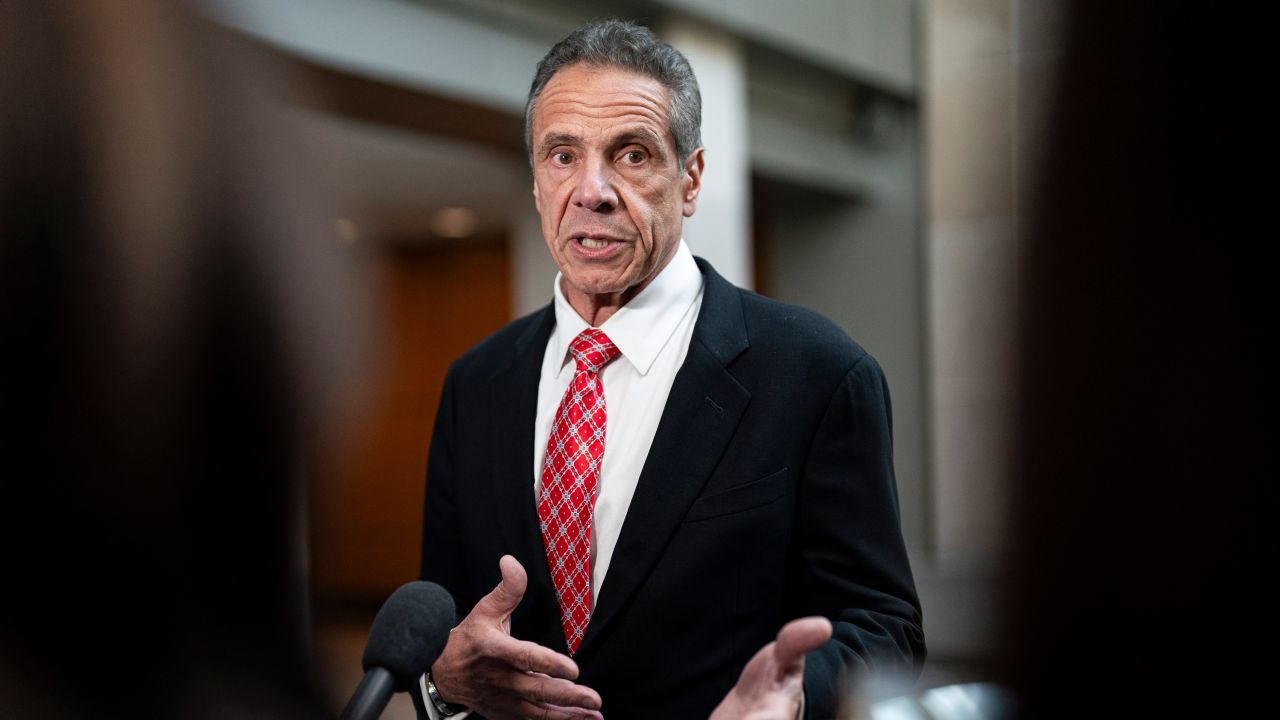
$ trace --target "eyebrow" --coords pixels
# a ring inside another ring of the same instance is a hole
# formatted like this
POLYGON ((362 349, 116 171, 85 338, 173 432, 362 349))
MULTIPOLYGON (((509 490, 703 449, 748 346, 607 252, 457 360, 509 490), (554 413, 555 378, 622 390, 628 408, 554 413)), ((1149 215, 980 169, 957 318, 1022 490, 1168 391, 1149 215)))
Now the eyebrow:
MULTIPOLYGON (((621 145, 637 141, 648 144, 660 152, 662 148, 662 140, 656 135, 647 129, 643 128, 632 128, 626 130, 615 139, 613 144, 621 145)), ((544 138, 538 145, 538 154, 543 155, 555 146, 566 145, 575 147, 581 144, 580 136, 568 133, 555 133, 544 138)))
POLYGON ((552 148, 559 145, 564 145, 577 146, 580 142, 580 137, 578 136, 566 133, 557 133, 546 137, 538 144, 538 155, 544 154, 552 148))
POLYGON ((618 144, 625 144, 632 141, 639 141, 655 147, 661 151, 662 145, 662 140, 650 131, 643 128, 637 128, 629 130, 618 137, 618 144))

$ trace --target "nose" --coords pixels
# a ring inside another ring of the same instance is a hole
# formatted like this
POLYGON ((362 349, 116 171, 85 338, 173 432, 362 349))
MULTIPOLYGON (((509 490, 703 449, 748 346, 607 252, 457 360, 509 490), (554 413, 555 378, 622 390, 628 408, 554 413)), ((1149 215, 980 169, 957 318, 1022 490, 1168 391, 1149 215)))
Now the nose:
POLYGON ((618 197, 613 185, 613 175, 611 166, 599 159, 591 159, 583 164, 571 200, 575 206, 598 212, 608 212, 618 207, 618 197))

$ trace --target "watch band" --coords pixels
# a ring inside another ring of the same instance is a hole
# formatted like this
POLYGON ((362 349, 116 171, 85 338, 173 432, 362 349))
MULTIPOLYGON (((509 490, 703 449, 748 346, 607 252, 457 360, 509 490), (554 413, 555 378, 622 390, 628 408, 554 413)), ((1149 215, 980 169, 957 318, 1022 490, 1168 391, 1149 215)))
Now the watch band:
POLYGON ((425 674, 427 697, 442 718, 449 718, 464 712, 468 709, 465 706, 449 703, 442 698, 434 682, 430 671, 428 670, 425 674))

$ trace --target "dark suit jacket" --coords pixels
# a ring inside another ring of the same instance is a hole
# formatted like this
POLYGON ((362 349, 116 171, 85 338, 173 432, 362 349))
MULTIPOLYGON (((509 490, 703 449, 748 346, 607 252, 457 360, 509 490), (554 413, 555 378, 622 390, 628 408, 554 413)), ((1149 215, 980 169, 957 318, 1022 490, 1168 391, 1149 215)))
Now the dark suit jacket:
MULTIPOLYGON (((812 312, 735 288, 699 258, 706 289, 686 359, 674 382, 576 661, 582 673, 579 682, 600 692, 606 718, 705 718, 735 682, 745 662, 790 619, 809 614, 825 615, 834 622, 834 638, 806 658, 807 716, 815 719, 834 716, 837 676, 846 667, 915 675, 925 655, 919 606, 901 534, 892 459, 888 390, 878 363, 831 322, 812 312)), ((512 635, 567 652, 535 513, 532 470, 535 410, 541 364, 555 315, 549 306, 506 326, 455 362, 447 375, 430 451, 423 540, 423 577, 449 589, 463 615, 499 582, 498 559, 512 553, 529 572, 528 590, 512 619, 512 635)))

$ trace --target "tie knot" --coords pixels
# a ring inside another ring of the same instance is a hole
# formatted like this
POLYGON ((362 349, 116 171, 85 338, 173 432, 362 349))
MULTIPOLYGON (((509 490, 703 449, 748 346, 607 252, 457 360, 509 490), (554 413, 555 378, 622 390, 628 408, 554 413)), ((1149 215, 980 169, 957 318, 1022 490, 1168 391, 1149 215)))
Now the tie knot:
POLYGON ((570 351, 576 362, 578 371, 598 373, 601 368, 619 355, 620 351, 613 343, 604 332, 596 328, 589 328, 578 335, 571 344, 570 351))

